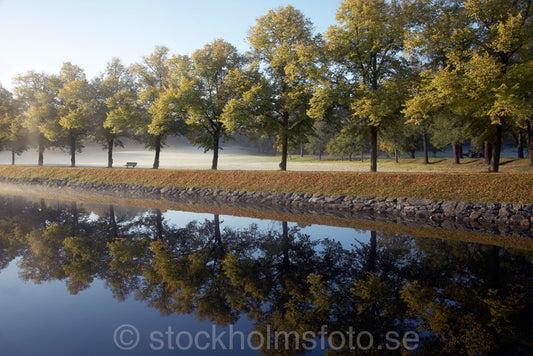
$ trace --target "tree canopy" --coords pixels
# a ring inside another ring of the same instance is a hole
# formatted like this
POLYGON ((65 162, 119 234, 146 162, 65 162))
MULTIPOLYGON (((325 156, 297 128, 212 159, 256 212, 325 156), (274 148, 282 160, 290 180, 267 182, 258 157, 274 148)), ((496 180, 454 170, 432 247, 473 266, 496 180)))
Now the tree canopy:
POLYGON ((114 57, 100 76, 89 80, 80 66, 66 62, 57 74, 30 72, 15 77, 13 93, 0 89, 1 127, 0 149, 11 150, 13 158, 30 147, 37 147, 39 165, 43 165, 45 149, 57 146, 70 152, 72 166, 76 155, 90 139, 108 149, 108 167, 113 167, 113 147, 122 144, 124 138, 136 139, 155 151, 153 169, 160 166, 160 152, 169 136, 183 135, 193 144, 213 153, 211 169, 218 169, 218 155, 223 142, 237 135, 252 144, 262 142, 274 145, 281 153, 280 169, 286 170, 290 152, 307 150, 320 156, 325 152, 334 157, 352 156, 356 151, 370 151, 370 171, 376 171, 379 152, 392 156, 424 150, 424 162, 429 164, 428 151, 453 147, 456 164, 460 162, 463 144, 470 144, 472 151, 483 152, 492 172, 498 172, 502 146, 510 136, 516 141, 518 157, 523 157, 524 141, 533 165, 532 84, 533 62, 531 46, 533 39, 531 1, 425 0, 421 1, 343 0, 337 10, 336 21, 322 34, 315 33, 312 22, 299 10, 290 5, 270 10, 250 27, 247 38, 250 50, 244 54, 222 39, 217 39, 188 55, 171 53, 167 47, 156 46, 153 52, 128 67, 114 57))

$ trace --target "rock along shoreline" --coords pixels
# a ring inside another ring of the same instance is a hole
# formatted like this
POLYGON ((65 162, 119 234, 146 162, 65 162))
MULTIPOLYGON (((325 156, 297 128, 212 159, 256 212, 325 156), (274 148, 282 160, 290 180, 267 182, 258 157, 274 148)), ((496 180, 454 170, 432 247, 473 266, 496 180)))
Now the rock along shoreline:
POLYGON ((41 178, 12 178, 0 177, 0 182, 9 184, 28 185, 33 188, 51 190, 57 189, 74 193, 80 192, 110 195, 119 198, 158 199, 191 204, 207 204, 271 210, 301 214, 313 214, 381 221, 416 226, 471 231, 517 237, 533 237, 533 204, 510 204, 494 202, 484 203, 441 201, 425 199, 341 196, 330 196, 317 194, 226 191, 215 189, 185 188, 179 187, 153 187, 120 183, 109 184, 71 181, 65 180, 49 180, 41 178))

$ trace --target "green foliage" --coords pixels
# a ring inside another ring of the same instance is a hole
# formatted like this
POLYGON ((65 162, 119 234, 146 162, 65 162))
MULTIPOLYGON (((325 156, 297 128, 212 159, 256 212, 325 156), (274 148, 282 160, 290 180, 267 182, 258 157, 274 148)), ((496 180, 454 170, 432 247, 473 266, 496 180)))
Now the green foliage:
POLYGON ((332 78, 341 82, 331 82, 318 90, 313 109, 309 112, 316 117, 321 115, 320 107, 327 107, 331 97, 350 110, 346 123, 350 127, 370 127, 373 133, 370 137, 372 141, 371 170, 375 170, 377 166, 377 136, 374 132, 379 128, 383 128, 398 116, 399 104, 395 99, 398 89, 397 78, 403 71, 405 62, 400 55, 403 45, 405 26, 400 6, 394 2, 366 0, 348 0, 342 2, 336 16, 338 24, 330 27, 325 34, 328 55, 333 63, 332 70, 339 73, 332 78), (349 89, 341 95, 337 94, 339 90, 344 91, 345 87, 349 89), (325 88, 334 91, 328 95, 325 88))
POLYGON ((152 119, 147 128, 147 132, 151 135, 156 136, 166 136, 172 134, 186 132, 185 123, 184 124, 185 111, 183 108, 183 103, 178 99, 179 94, 177 89, 171 87, 165 90, 159 97, 150 107, 148 111, 152 118, 152 119))
POLYGON ((402 63, 397 55, 403 46, 404 25, 400 10, 395 2, 360 0, 349 0, 342 2, 336 16, 338 24, 330 27, 325 34, 331 56, 340 62, 344 62, 345 69, 350 72, 356 83, 361 83, 361 89, 373 91, 379 89, 393 73, 399 69, 402 63))
POLYGON ((430 17, 436 20, 443 30, 444 37, 435 34, 427 21, 414 36, 423 52, 439 58, 428 73, 424 74, 422 89, 414 93, 413 98, 407 102, 405 114, 412 120, 418 121, 438 118, 441 109, 454 114, 452 118, 457 124, 449 126, 458 127, 458 131, 471 130, 470 135, 484 138, 494 143, 494 149, 492 170, 498 172, 502 134, 502 130, 516 126, 524 127, 532 112, 527 86, 522 87, 516 72, 528 73, 527 64, 530 60, 528 48, 532 40, 531 1, 485 1, 471 0, 462 2, 449 1, 428 3, 428 8, 432 9, 430 17), (451 14, 445 14, 446 10, 451 10, 451 14))
POLYGON ((14 154, 20 154, 26 150, 28 146, 27 142, 28 136, 28 131, 22 125, 22 120, 20 116, 22 113, 22 102, 14 99, 14 95, 0 85, 0 150, 9 150, 14 154))
POLYGON ((369 147, 367 138, 366 131, 353 129, 352 130, 344 129, 332 139, 328 143, 326 149, 329 155, 334 156, 340 156, 342 157, 346 155, 350 157, 350 160, 354 156, 368 150, 369 147))
POLYGON ((327 147, 336 154, 348 153, 351 147, 365 147, 370 140, 371 170, 377 170, 378 147, 388 152, 413 150, 421 134, 439 148, 468 141, 493 143, 493 172, 498 170, 502 138, 507 133, 527 129, 533 115, 531 101, 533 66, 531 44, 533 40, 530 0, 429 0, 415 1, 345 0, 340 3, 335 22, 322 36, 314 34, 311 21, 292 6, 278 7, 258 18, 248 32, 249 52, 242 54, 222 39, 217 39, 190 55, 170 55, 168 47, 158 46, 141 61, 127 68, 116 58, 111 59, 101 77, 88 81, 81 67, 66 62, 57 75, 29 72, 16 78, 13 95, 2 88, 0 108, 1 146, 15 153, 24 152, 27 144, 38 147, 40 166, 46 148, 53 146, 70 149, 74 166, 75 152, 88 137, 108 148, 108 167, 112 166, 113 147, 122 144, 121 137, 135 138, 155 151, 154 168, 159 167, 159 154, 168 136, 185 134, 192 143, 214 153, 212 168, 216 168, 221 144, 235 133, 249 135, 250 141, 276 147, 282 154, 281 170, 286 170, 289 149, 306 147, 309 152, 321 154, 327 147))
POLYGON ((299 11, 289 5, 272 10, 256 21, 256 25, 250 28, 248 40, 252 48, 251 56, 253 61, 249 70, 236 74, 235 80, 240 92, 239 97, 231 101, 224 113, 224 121, 228 123, 228 127, 233 128, 240 126, 253 129, 251 131, 263 130, 277 139, 282 152, 281 170, 286 170, 289 141, 300 142, 311 132, 313 122, 306 112, 311 93, 310 73, 316 70, 314 59, 318 54, 319 37, 313 36, 311 22, 299 11))
MULTIPOLYGON (((14 92, 16 96, 23 104, 24 115, 20 116, 21 122, 21 126, 27 129, 31 137, 31 141, 32 146, 37 146, 40 152, 44 152, 45 148, 52 146, 54 142, 46 137, 54 136, 53 132, 58 132, 60 129, 58 121, 59 115, 56 99, 60 86, 59 77, 31 71, 24 75, 16 76, 15 81, 14 92)), ((40 158, 39 164, 43 164, 40 158)))
POLYGON ((305 148, 309 153, 322 155, 326 151, 328 143, 333 137, 336 132, 327 126, 325 120, 316 120, 314 126, 314 134, 309 137, 309 142, 305 144, 305 148))
POLYGON ((171 134, 180 134, 179 129, 183 126, 176 124, 176 119, 183 110, 174 105, 172 95, 164 93, 172 86, 171 80, 170 63, 168 56, 168 48, 163 46, 156 46, 153 53, 148 56, 143 57, 143 63, 132 65, 130 70, 134 73, 139 83, 140 90, 138 103, 140 108, 141 115, 139 116, 141 123, 135 125, 137 139, 144 143, 147 148, 155 150, 155 155, 153 167, 155 169, 159 168, 159 161, 160 151, 164 144, 167 137, 171 134))
POLYGON ((135 130, 140 123, 140 115, 137 105, 137 87, 132 74, 121 62, 118 58, 113 58, 107 65, 105 71, 100 78, 93 83, 96 93, 96 109, 95 116, 98 123, 93 129, 92 134, 97 142, 102 143, 103 147, 112 150, 113 146, 118 146, 122 145, 120 138, 126 136, 133 136, 135 130))
POLYGON ((144 128, 142 119, 144 118, 143 114, 137 105, 138 96, 136 92, 128 89, 122 89, 114 94, 105 101, 106 105, 109 109, 103 127, 106 129, 110 130, 110 133, 118 136, 133 136, 142 134, 144 128))
POLYGON ((192 143, 201 146, 205 151, 213 150, 213 163, 211 168, 216 169, 221 140, 229 138, 229 132, 223 120, 223 114, 230 103, 237 96, 241 82, 237 77, 243 62, 243 58, 234 46, 218 38, 200 50, 195 51, 190 58, 185 56, 173 58, 172 75, 177 87, 171 94, 182 111, 182 116, 189 126, 188 136, 192 143))
POLYGON ((94 96, 89 83, 84 79, 77 79, 73 81, 66 83, 58 93, 58 97, 62 102, 60 110, 60 116, 59 123, 67 132, 74 132, 78 135, 82 135, 87 130, 90 118, 92 113, 94 96))
POLYGON ((95 109, 95 94, 85 76, 83 69, 68 62, 63 64, 60 72, 59 79, 61 83, 61 87, 57 93, 58 105, 58 113, 59 117, 57 130, 47 130, 44 134, 47 139, 56 142, 63 142, 70 149, 71 159, 71 166, 75 166, 75 155, 76 151, 81 151, 81 141, 86 136, 90 126, 90 119, 94 113, 95 109))

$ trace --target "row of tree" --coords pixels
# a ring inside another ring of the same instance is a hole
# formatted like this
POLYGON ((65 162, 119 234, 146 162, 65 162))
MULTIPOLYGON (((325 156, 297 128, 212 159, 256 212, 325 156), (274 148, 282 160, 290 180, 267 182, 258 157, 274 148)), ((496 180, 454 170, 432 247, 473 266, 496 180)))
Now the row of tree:
MULTIPOLYGON (((131 215, 131 208, 98 206, 88 211, 73 202, 31 202, 23 199, 0 197, 0 271, 16 258, 22 279, 36 283, 61 280, 72 294, 77 294, 91 287, 95 280, 103 280, 114 297, 121 301, 133 297, 166 315, 194 314, 199 320, 224 325, 234 324, 246 315, 264 339, 260 353, 267 355, 302 355, 313 346, 303 341, 308 330, 318 335, 325 324, 327 331, 366 331, 374 336, 374 347, 364 354, 380 355, 384 352, 377 347, 392 330, 400 335, 417 330, 420 336, 417 355, 503 354, 508 355, 531 354, 533 338, 531 319, 533 315, 533 268, 531 251, 441 239, 417 238, 404 235, 370 232, 367 242, 358 241, 362 233, 354 231, 354 241, 348 248, 324 236, 309 236, 293 224, 281 222, 264 231, 253 223, 237 228, 224 223, 218 215, 203 221, 181 221, 179 226, 160 210, 138 211, 131 215), (288 348, 282 338, 277 345, 267 335, 284 332, 290 335, 288 348)), ((347 348, 340 350, 327 350, 327 354, 347 355, 354 351, 347 348)), ((349 334, 337 335, 334 341, 340 345, 340 337, 348 338, 349 334)), ((373 345, 364 335, 360 345, 373 345)))
POLYGON ((251 50, 244 55, 224 40, 217 39, 190 55, 170 55, 166 47, 156 47, 153 53, 127 68, 116 58, 111 60, 102 75, 89 81, 80 67, 66 62, 58 75, 30 72, 15 78, 14 95, 0 87, 1 147, 11 150, 14 157, 32 145, 38 147, 39 165, 43 165, 43 151, 52 145, 70 149, 72 167, 83 140, 91 138, 109 150, 108 166, 112 167, 113 148, 125 137, 137 138, 155 151, 154 168, 158 168, 160 151, 169 135, 186 135, 192 143, 213 151, 212 169, 217 169, 220 143, 236 132, 258 139, 265 137, 275 138, 281 157, 280 169, 286 170, 289 149, 304 146, 313 153, 351 154, 371 149, 371 171, 377 171, 378 148, 395 153, 414 151, 420 142, 427 163, 430 144, 440 148, 452 144, 458 164, 463 142, 469 141, 482 148, 493 172, 498 172, 502 142, 507 132, 515 136, 522 153, 525 139, 533 166, 533 81, 533 29, 531 0, 422 0, 418 1, 344 0, 337 11, 336 22, 323 35, 314 33, 311 21, 292 6, 276 8, 256 20, 247 37, 251 50))

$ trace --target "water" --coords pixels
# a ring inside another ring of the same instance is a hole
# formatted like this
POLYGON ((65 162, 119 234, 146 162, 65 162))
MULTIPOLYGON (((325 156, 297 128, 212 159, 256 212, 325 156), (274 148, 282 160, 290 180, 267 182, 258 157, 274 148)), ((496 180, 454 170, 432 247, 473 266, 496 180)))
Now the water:
POLYGON ((372 354, 411 352, 417 354, 533 354, 533 255, 532 250, 443 239, 419 237, 376 231, 221 215, 60 201, 0 195, 0 355, 140 355, 179 354, 192 355, 217 354, 301 354, 318 355, 326 352, 344 354, 349 350, 372 354))

